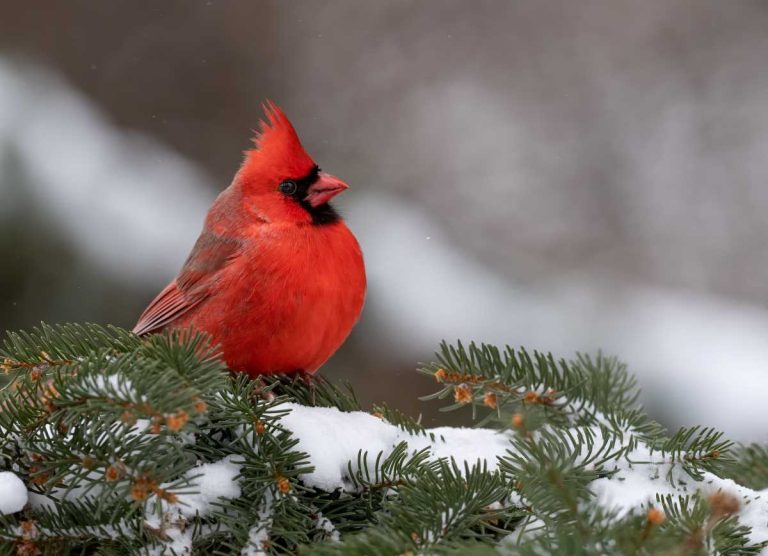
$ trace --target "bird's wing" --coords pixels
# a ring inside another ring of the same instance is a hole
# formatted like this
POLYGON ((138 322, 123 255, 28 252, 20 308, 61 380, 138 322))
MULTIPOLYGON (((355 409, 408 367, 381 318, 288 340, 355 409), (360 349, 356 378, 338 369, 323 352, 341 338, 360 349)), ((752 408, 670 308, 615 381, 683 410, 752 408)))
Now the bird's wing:
POLYGON ((193 299, 184 296, 183 292, 178 287, 176 280, 174 280, 164 288, 161 292, 150 304, 141 315, 137 323, 133 329, 134 333, 141 335, 160 330, 171 322, 197 305, 205 297, 197 297, 193 299))
POLYGON ((171 323, 206 299, 211 293, 214 285, 217 281, 221 270, 230 262, 239 255, 242 245, 240 240, 217 235, 205 230, 200 236, 177 278, 165 287, 143 312, 133 330, 134 333, 141 335, 160 330, 171 323))

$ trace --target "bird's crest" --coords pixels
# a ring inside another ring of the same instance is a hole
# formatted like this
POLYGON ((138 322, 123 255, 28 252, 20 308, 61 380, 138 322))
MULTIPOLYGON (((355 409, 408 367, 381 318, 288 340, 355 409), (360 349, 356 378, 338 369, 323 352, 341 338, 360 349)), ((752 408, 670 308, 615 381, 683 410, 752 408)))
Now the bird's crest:
POLYGON ((289 177, 300 178, 310 171, 316 165, 311 157, 306 153, 292 124, 282 110, 269 99, 263 106, 266 119, 260 121, 259 129, 253 139, 256 148, 246 151, 246 158, 243 169, 246 173, 257 172, 262 175, 274 176, 279 179, 289 177))

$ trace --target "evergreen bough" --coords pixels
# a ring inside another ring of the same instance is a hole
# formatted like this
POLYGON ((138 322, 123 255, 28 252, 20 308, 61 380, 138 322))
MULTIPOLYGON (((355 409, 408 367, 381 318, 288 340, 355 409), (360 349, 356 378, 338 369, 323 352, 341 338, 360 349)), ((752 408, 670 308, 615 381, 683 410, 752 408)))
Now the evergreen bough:
MULTIPOLYGON (((615 358, 578 356, 574 361, 556 360, 551 355, 482 345, 442 345, 435 362, 419 370, 438 386, 431 398, 446 400, 444 410, 469 409, 479 426, 497 428, 509 446, 497 461, 458 462, 400 442, 386 453, 370 453, 364 448, 347 465, 344 485, 327 492, 307 481, 314 469, 311 455, 299 450, 300 438, 282 423, 293 404, 363 411, 352 392, 316 378, 312 384, 283 375, 252 380, 230 374, 202 335, 176 333, 140 338, 123 329, 90 325, 44 325, 31 331, 8 333, 0 353, 3 374, 0 393, 0 469, 14 472, 25 483, 31 499, 22 511, 0 516, 0 554, 293 554, 705 554, 759 554, 768 543, 754 541, 754 533, 742 518, 745 504, 759 502, 759 490, 768 487, 768 448, 760 446, 736 446, 711 428, 692 427, 669 434, 637 405, 637 382, 615 358), (659 471, 660 495, 628 511, 604 503, 596 492, 598 481, 621 480, 621 474, 651 467, 659 471), (756 497, 748 499, 716 486, 732 477, 756 497), (204 483, 206 473, 215 473, 221 483, 204 483), (648 461, 634 461, 638 453, 648 453, 648 461)), ((370 409, 372 415, 414 436, 440 442, 439 434, 384 404, 370 409)))

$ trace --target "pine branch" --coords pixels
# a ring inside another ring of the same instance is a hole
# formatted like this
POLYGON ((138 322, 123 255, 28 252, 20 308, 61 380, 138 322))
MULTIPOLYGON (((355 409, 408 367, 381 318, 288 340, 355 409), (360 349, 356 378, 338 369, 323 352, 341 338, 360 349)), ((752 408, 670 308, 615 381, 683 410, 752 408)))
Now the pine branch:
POLYGON ((3 510, 7 498, 0 482, 0 554, 420 554, 704 554, 758 554, 766 545, 768 530, 757 517, 768 512, 768 502, 756 489, 768 486, 768 450, 762 446, 736 447, 715 430, 704 427, 683 428, 670 436, 637 405, 637 383, 618 360, 600 355, 566 361, 547 354, 472 344, 442 347, 436 361, 420 370, 438 382, 433 398, 445 400, 445 410, 470 409, 479 428, 428 430, 417 420, 383 404, 364 412, 350 388, 341 388, 318 377, 272 376, 255 380, 229 374, 204 336, 181 332, 142 339, 117 328, 88 325, 41 326, 28 332, 8 333, 0 358, 8 382, 0 391, 0 468, 23 480, 30 502, 3 510))

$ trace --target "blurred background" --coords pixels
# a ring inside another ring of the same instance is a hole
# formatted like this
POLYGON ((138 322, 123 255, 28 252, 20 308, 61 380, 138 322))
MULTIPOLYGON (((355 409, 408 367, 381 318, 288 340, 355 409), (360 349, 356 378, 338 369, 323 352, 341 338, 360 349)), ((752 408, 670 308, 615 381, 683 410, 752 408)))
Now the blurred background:
MULTIPOLYGON (((719 427, 736 439, 768 441, 768 81, 768 2, 703 0, 598 0, 322 2, 145 0, 0 2, 0 331, 50 322, 89 321, 131 327, 146 304, 177 272, 198 234, 207 206, 235 173, 267 97, 279 102, 294 122, 306 147, 320 165, 353 185, 337 202, 365 251, 371 289, 360 325, 322 372, 351 382, 364 402, 383 400, 415 416, 426 408, 415 399, 434 386, 412 369, 430 358, 441 339, 477 340, 547 350, 568 358, 577 351, 617 353, 638 375, 648 411, 667 425, 704 424, 719 427)), ((425 422, 435 424, 435 414, 427 410, 425 422)))

